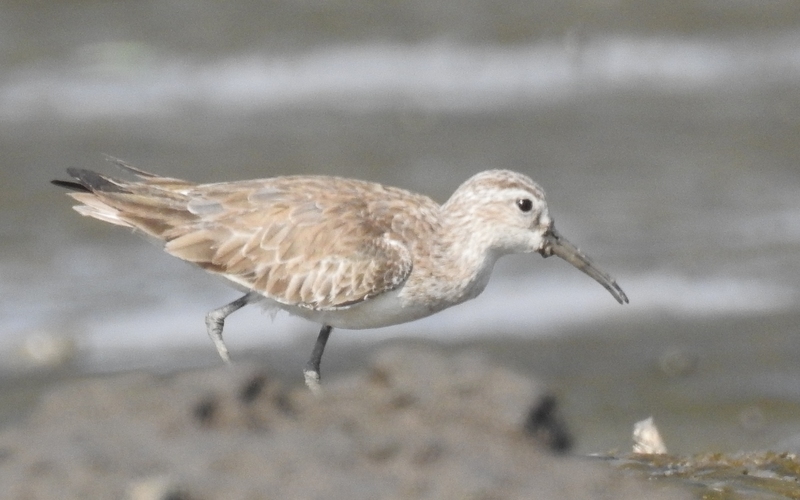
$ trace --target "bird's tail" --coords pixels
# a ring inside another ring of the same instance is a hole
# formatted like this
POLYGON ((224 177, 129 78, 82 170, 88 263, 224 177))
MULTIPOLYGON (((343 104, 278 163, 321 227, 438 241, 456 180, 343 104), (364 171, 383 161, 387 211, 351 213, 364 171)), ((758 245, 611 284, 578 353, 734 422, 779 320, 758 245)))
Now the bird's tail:
POLYGON ((188 209, 188 200, 187 193, 196 185, 183 180, 159 176, 130 166, 119 160, 111 158, 119 167, 135 174, 140 180, 134 181, 119 180, 87 169, 67 168, 67 174, 75 180, 52 180, 53 184, 74 191, 68 194, 80 203, 73 208, 81 214, 113 224, 138 230, 159 239, 165 239, 169 230, 195 217, 188 209))

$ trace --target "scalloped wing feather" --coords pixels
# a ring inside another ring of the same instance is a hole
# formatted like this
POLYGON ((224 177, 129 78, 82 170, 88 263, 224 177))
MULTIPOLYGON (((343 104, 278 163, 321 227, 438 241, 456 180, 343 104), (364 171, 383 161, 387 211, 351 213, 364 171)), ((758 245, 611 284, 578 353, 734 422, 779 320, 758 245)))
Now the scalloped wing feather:
POLYGON ((397 288, 405 282, 412 270, 413 262, 410 242, 419 242, 418 232, 431 229, 432 218, 411 219, 403 207, 410 197, 426 209, 422 215, 440 207, 427 197, 367 182, 331 177, 297 176, 250 181, 197 185, 179 179, 165 178, 121 164, 140 178, 137 182, 113 180, 122 192, 76 193, 72 196, 85 204, 76 208, 83 214, 120 225, 127 225, 164 241, 167 252, 283 304, 321 310, 344 308, 397 288))
POLYGON ((212 207, 197 224, 177 227, 172 231, 183 233, 166 243, 166 251, 191 262, 284 304, 321 310, 343 308, 397 288, 407 279, 413 265, 411 253, 402 236, 392 231, 392 217, 375 218, 375 208, 386 202, 379 196, 366 196, 359 188, 347 196, 348 188, 353 188, 351 180, 290 177, 264 180, 201 186, 187 195, 193 199, 188 203, 212 207))

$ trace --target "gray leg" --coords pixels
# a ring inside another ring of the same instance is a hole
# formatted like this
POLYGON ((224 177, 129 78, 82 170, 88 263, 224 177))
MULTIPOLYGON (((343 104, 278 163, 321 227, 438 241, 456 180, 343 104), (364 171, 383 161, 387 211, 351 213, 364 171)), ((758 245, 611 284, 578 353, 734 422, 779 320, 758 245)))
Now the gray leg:
POLYGON ((308 387, 313 393, 318 395, 321 391, 320 380, 320 365, 322 356, 331 331, 332 327, 328 325, 323 325, 320 331, 314 347, 311 356, 304 369, 304 376, 305 382, 308 387))
POLYGON ((249 303, 257 300, 258 296, 253 292, 249 292, 238 299, 226 305, 212 311, 207 314, 206 319, 207 332, 217 349, 220 356, 226 363, 230 363, 230 359, 227 347, 226 347, 222 338, 222 332, 224 325, 225 318, 232 313, 240 309, 249 303))

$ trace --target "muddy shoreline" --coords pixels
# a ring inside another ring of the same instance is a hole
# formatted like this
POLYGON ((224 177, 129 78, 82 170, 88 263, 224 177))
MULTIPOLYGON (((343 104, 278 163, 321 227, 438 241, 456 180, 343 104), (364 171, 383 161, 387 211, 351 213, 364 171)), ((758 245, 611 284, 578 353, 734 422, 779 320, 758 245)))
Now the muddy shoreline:
POLYGON ((78 380, 53 386, 25 421, 9 424, 0 434, 0 480, 4 486, 4 498, 131 498, 135 499, 366 498, 582 498, 690 498, 673 486, 652 486, 622 472, 563 452, 565 430, 559 428, 559 416, 542 417, 542 402, 552 397, 544 386, 529 377, 496 365, 474 350, 445 354, 429 348, 396 346, 379 349, 362 369, 326 382, 323 397, 316 398, 302 386, 286 384, 257 365, 244 362, 231 369, 223 367, 163 375, 132 373, 78 380))

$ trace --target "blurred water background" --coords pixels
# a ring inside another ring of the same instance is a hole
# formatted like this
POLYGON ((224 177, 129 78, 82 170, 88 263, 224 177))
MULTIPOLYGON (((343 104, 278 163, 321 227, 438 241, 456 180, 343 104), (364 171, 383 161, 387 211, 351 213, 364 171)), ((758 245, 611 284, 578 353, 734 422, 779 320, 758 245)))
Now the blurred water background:
MULTIPOLYGON (((353 176, 419 191, 443 202, 466 177, 490 167, 526 172, 545 188, 558 229, 619 281, 632 303, 621 308, 601 287, 565 263, 532 255, 501 259, 482 297, 427 319, 376 331, 335 332, 323 370, 388 339, 417 338, 453 346, 476 346, 550 382, 560 391, 584 452, 624 446, 633 420, 653 414, 678 451, 799 446, 790 437, 800 432, 800 82, 800 11, 795 0, 693 0, 426 1, 308 0, 254 2, 65 0, 56 2, 0 1, 0 282, 1 368, 11 380, 27 367, 68 355, 71 375, 143 368, 162 370, 217 362, 203 323, 205 312, 237 298, 238 292, 125 231, 76 215, 64 193, 47 183, 72 165, 118 174, 103 158, 106 153, 160 174, 206 182, 298 174, 353 176)), ((267 365, 290 364, 297 374, 316 336, 317 326, 281 313, 273 320, 255 308, 230 317, 225 336, 234 358, 256 350, 267 365)))

